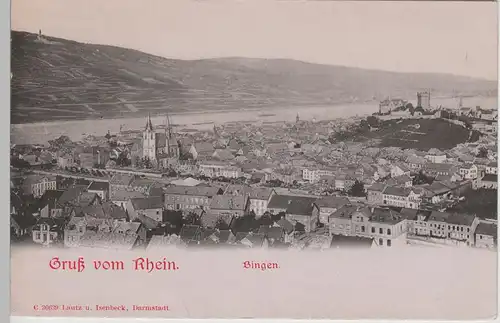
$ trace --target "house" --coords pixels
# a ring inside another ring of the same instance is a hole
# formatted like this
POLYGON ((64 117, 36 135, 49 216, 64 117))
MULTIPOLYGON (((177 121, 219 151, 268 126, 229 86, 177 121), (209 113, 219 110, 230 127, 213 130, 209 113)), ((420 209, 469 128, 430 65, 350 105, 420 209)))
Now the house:
POLYGON ((322 177, 327 176, 331 176, 333 177, 335 175, 336 171, 335 169, 325 169, 327 168, 321 169, 308 169, 306 168, 302 170, 302 177, 303 179, 313 183, 318 182, 322 177))
POLYGON ((156 252, 165 251, 165 248, 172 247, 185 247, 185 244, 178 235, 172 234, 174 235, 165 236, 161 235, 153 235, 150 240, 146 248, 146 252, 156 252))
POLYGON ((101 201, 107 201, 109 198, 109 183, 107 182, 93 181, 89 186, 87 189, 88 192, 96 194, 101 198, 101 201))
POLYGON ((257 233, 257 234, 251 232, 249 233, 238 233, 236 236, 236 241, 240 244, 245 246, 249 248, 266 248, 269 246, 269 242, 265 235, 257 233))
POLYGON ((56 176, 44 175, 29 175, 24 179, 23 184, 23 190, 24 194, 28 195, 32 195, 36 198, 40 197, 48 190, 57 190, 57 183, 56 176))
POLYGON ((189 150, 189 152, 192 156, 194 160, 201 160, 209 158, 214 154, 215 150, 213 144, 208 142, 198 142, 192 144, 189 150))
POLYGON ((495 223, 480 222, 477 226, 474 234, 475 238, 475 246, 478 248, 496 249, 497 245, 497 224, 495 223))
POLYGON ((374 239, 369 237, 352 236, 340 235, 332 235, 330 248, 335 249, 340 249, 344 248, 349 249, 367 249, 372 248, 375 244, 374 239))
POLYGON ((431 163, 445 163, 447 159, 447 158, 446 154, 442 152, 437 149, 432 149, 423 157, 431 163))
POLYGON ((329 224, 329 216, 343 206, 351 203, 347 197, 338 197, 330 196, 328 197, 324 197, 317 200, 313 203, 319 208, 319 222, 325 224, 329 224))
POLYGON ((489 174, 487 174, 480 179, 479 179, 477 184, 477 188, 492 189, 498 189, 498 182, 497 175, 489 174))
POLYGON ((369 222, 369 236, 373 238, 376 245, 389 247, 406 245, 406 241, 407 233, 405 219, 400 214, 393 210, 384 208, 373 208, 369 222))
POLYGON ((383 193, 384 189, 385 191, 386 185, 382 183, 376 183, 367 188, 367 199, 368 203, 372 204, 376 204, 379 205, 384 203, 383 193))
POLYGON ((448 176, 453 175, 456 169, 454 165, 453 164, 437 163, 429 163, 424 166, 424 173, 429 176, 433 176, 434 177, 440 175, 448 176))
MULTIPOLYGON (((409 200, 410 192, 412 192, 410 189, 393 186, 387 186, 383 192, 383 204, 385 205, 399 207, 407 207, 409 200)), ((415 208, 414 206, 410 208, 415 208)))
POLYGON ((18 213, 16 214, 11 214, 10 218, 11 236, 17 238, 21 238, 25 236, 31 235, 33 227, 38 223, 35 217, 29 214, 22 214, 18 213))
POLYGON ((391 114, 393 110, 406 106, 407 102, 407 101, 400 99, 385 99, 379 103, 379 114, 391 114))
POLYGON ((392 178, 404 175, 410 176, 411 171, 408 167, 403 164, 397 164, 391 167, 391 176, 392 178))
POLYGON ((192 244, 199 244, 201 240, 203 231, 201 227, 196 225, 186 225, 184 226, 183 226, 179 235, 181 240, 187 245, 192 244))
POLYGON ((313 203, 318 199, 314 197, 310 197, 286 195, 274 195, 271 199, 268 206, 268 211, 274 214, 285 213, 285 218, 293 224, 298 223, 304 226, 305 231, 309 232, 315 229, 319 218, 319 208, 313 203))
MULTIPOLYGON (((354 212, 359 211, 363 209, 363 207, 359 205, 349 205, 349 204, 341 207, 329 216, 329 235, 338 235, 351 236, 355 235, 352 220, 352 216, 354 212)), ((369 214, 363 219, 358 222, 367 222, 369 218, 369 214)), ((366 232, 366 226, 363 230, 366 232)))
POLYGON ((259 227, 258 234, 263 234, 268 241, 270 246, 271 245, 272 245, 276 242, 280 242, 284 243, 286 234, 285 233, 285 232, 281 227, 277 226, 272 226, 262 225, 259 227))
POLYGON ((447 239, 452 240, 455 244, 459 245, 474 246, 474 232, 480 220, 474 215, 465 214, 461 213, 453 213, 446 219, 447 225, 447 239))
POLYGON ((248 196, 239 196, 221 195, 217 195, 213 197, 209 207, 210 213, 225 217, 236 217, 236 218, 244 216, 248 212, 250 204, 248 196))
POLYGON ((75 217, 68 224, 65 234, 65 246, 69 247, 90 248, 97 248, 119 250, 130 250, 135 247, 145 244, 146 240, 146 229, 140 222, 124 222, 102 219, 97 221, 87 218, 75 217))
POLYGON ((73 155, 69 154, 63 154, 57 158, 57 163, 58 167, 62 168, 71 167, 75 165, 75 161, 73 155))
POLYGON ((387 184, 393 186, 408 187, 412 187, 413 183, 413 181, 411 177, 405 174, 403 175, 397 176, 392 178, 387 181, 387 184))
POLYGON ((131 199, 136 198, 144 198, 147 196, 146 195, 140 192, 135 191, 121 190, 111 190, 110 195, 110 201, 116 205, 121 207, 124 209, 126 209, 127 202, 131 199))
POLYGON ((198 168, 201 175, 213 178, 219 177, 230 178, 238 178, 242 176, 242 171, 240 167, 229 165, 224 162, 216 161, 206 161, 199 164, 198 168))
POLYGON ((218 195, 223 194, 223 190, 217 187, 193 186, 169 186, 163 189, 165 208, 168 210, 174 210, 195 209, 199 208, 206 209, 209 207, 213 197, 218 195))
POLYGON ((223 195, 231 195, 235 196, 242 195, 246 195, 250 200, 250 211, 254 211, 257 217, 261 216, 266 212, 269 202, 271 198, 275 193, 274 189, 256 187, 254 188, 249 186, 241 185, 236 185, 232 184, 227 187, 223 195))
POLYGON ((426 162, 426 159, 422 157, 414 155, 412 155, 408 157, 406 163, 411 170, 419 170, 423 168, 426 162))
POLYGON ((490 162, 486 167, 486 174, 490 174, 497 175, 498 170, 497 163, 498 162, 490 162))
POLYGON ((284 234, 284 243, 290 243, 293 239, 295 228, 293 224, 289 221, 284 218, 281 218, 280 220, 276 222, 276 225, 280 227, 283 230, 284 234))
POLYGON ((126 209, 127 212, 131 221, 135 220, 139 215, 143 215, 158 222, 162 222, 163 218, 163 202, 161 197, 155 196, 154 197, 134 198, 131 199, 127 202, 126 209))
POLYGON ((466 163, 459 168, 459 173, 464 179, 468 180, 472 179, 476 179, 478 176, 478 167, 475 165, 470 163, 466 163))
POLYGON ((32 229, 32 234, 33 242, 46 246, 49 246, 59 242, 64 239, 63 235, 65 220, 60 218, 40 218, 37 222, 32 229))

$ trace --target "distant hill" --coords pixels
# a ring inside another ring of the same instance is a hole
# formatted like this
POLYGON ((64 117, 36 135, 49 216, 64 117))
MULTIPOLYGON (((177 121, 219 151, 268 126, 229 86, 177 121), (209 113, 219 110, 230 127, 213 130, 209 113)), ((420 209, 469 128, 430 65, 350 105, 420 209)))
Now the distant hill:
POLYGON ((416 91, 430 88, 434 96, 471 95, 496 95, 496 82, 442 74, 398 73, 316 64, 284 59, 221 58, 217 59, 191 60, 168 59, 129 49, 103 45, 85 44, 72 41, 48 37, 39 38, 36 34, 13 31, 11 60, 13 77, 11 85, 12 123, 21 123, 50 120, 99 118, 105 117, 143 115, 149 112, 153 114, 167 111, 209 110, 296 105, 323 105, 346 102, 379 100, 388 96, 414 99, 416 91))

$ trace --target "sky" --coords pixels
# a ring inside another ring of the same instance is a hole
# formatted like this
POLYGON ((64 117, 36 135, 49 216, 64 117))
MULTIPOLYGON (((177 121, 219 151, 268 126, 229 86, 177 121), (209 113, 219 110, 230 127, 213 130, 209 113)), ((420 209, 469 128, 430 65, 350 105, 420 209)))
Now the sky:
POLYGON ((126 47, 169 58, 192 59, 220 57, 288 58, 317 63, 406 72, 425 72, 448 73, 497 80, 498 27, 497 22, 498 8, 494 2, 412 2, 408 1, 394 2, 332 1, 226 0, 11 0, 12 12, 11 28, 15 30, 35 32, 41 29, 43 34, 77 41, 126 47))

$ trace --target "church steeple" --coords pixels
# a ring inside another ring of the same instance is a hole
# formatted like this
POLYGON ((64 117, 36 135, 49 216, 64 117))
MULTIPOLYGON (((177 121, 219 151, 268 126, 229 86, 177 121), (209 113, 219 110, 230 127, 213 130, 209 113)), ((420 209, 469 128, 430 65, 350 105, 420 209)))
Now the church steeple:
POLYGON ((148 116, 146 127, 145 130, 147 131, 151 131, 152 133, 153 129, 151 118, 149 113, 148 116))
POLYGON ((299 113, 297 113, 296 118, 296 122, 297 124, 300 120, 299 113))

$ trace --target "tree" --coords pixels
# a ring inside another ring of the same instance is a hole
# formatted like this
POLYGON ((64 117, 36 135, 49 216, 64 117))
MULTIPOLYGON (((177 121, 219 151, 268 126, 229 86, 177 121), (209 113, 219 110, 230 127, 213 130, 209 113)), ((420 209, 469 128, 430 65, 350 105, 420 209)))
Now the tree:
POLYGON ((261 216, 258 221, 259 221, 259 225, 263 225, 268 226, 272 225, 274 222, 272 218, 270 213, 267 212, 261 216))
POLYGON ((201 225, 201 220, 199 216, 195 213, 191 212, 190 211, 184 220, 184 225, 201 225))
POLYGON ((229 230, 229 227, 225 220, 223 218, 219 217, 216 222, 215 224, 215 228, 219 230, 229 230))
POLYGON ((488 156, 488 149, 484 147, 480 147, 479 150, 478 155, 477 153, 476 157, 481 158, 487 158, 488 156))
POLYGON ((366 119, 366 120, 370 127, 377 127, 379 126, 379 122, 380 122, 378 118, 374 116, 368 116, 366 119))
POLYGON ((348 191, 348 193, 350 196, 359 197, 365 197, 366 195, 366 194, 363 183, 357 180, 356 180, 354 184, 352 186, 348 191))
POLYGON ((418 174, 413 178, 413 185, 430 184, 432 184, 434 180, 435 179, 431 177, 424 174, 422 170, 420 170, 418 174))

